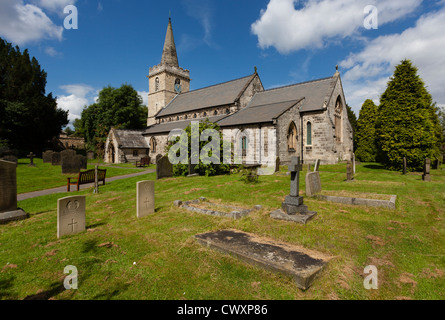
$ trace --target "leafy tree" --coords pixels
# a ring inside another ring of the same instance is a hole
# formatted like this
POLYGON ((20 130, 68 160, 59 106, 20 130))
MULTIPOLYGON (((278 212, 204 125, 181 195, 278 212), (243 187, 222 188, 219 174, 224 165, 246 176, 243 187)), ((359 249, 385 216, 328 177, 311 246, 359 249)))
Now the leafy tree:
POLYGON ((409 170, 422 170, 425 158, 438 159, 440 145, 443 139, 436 108, 431 96, 427 90, 423 81, 417 74, 418 69, 408 60, 403 60, 395 69, 394 74, 388 83, 387 88, 381 97, 380 102, 378 119, 376 123, 377 142, 379 150, 379 159, 388 169, 399 170, 403 167, 403 157, 406 157, 409 170))
POLYGON ((351 125, 353 131, 354 143, 354 152, 357 148, 356 140, 357 124, 357 118, 354 112, 350 106, 346 104, 347 113, 349 121, 351 125))
MULTIPOLYGON (((185 130, 188 138, 187 141, 181 140, 178 136, 175 141, 168 144, 167 149, 167 154, 174 145, 184 143, 188 144, 184 147, 188 149, 188 162, 191 162, 192 153, 191 142, 193 138, 195 141, 199 141, 199 152, 201 152, 210 141, 201 141, 200 137, 206 129, 213 129, 219 133, 219 154, 220 164, 212 163, 204 163, 198 153, 193 155, 199 157, 199 164, 194 166, 195 172, 199 173, 199 175, 211 176, 230 173, 230 165, 223 164, 223 136, 218 125, 207 120, 199 123, 199 133, 197 132, 192 135, 192 129, 190 124, 185 130)), ((177 164, 173 166, 173 174, 176 176, 188 176, 188 164, 177 164)), ((214 156, 210 150, 207 155, 210 157, 214 156)))
POLYGON ((118 88, 114 88, 110 86, 103 88, 100 92, 97 102, 85 108, 82 113, 81 119, 75 121, 74 124, 76 135, 82 135, 86 138, 87 147, 100 153, 106 140, 109 130, 113 127, 121 129, 142 129, 146 127, 147 107, 142 105, 142 99, 131 85, 125 84, 118 88))
POLYGON ((367 99, 362 106, 359 114, 359 118, 357 122, 357 129, 355 137, 357 144, 357 148, 355 153, 357 158, 358 159, 363 162, 376 162, 377 151, 376 138, 375 126, 378 112, 378 108, 371 99, 367 99))
POLYGON ((56 100, 51 93, 46 95, 45 91, 47 74, 40 66, 36 58, 31 59, 27 49, 21 53, 18 46, 14 48, 11 44, 0 38, 0 142, 23 153, 32 151, 38 154, 42 151, 47 141, 58 135, 63 127, 68 124, 68 112, 58 108, 56 100))

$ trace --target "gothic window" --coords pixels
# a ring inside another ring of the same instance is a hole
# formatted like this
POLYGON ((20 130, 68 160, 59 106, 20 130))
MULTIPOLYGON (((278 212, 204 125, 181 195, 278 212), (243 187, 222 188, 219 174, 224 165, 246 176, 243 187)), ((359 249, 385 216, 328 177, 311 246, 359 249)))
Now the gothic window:
POLYGON ((312 145, 312 126, 311 122, 307 122, 307 144, 308 146, 312 145))
POLYGON ((197 118, 197 114, 195 113, 193 117, 193 118, 197 118))
POLYGON ((155 80, 155 91, 159 91, 159 86, 160 82, 158 77, 156 77, 155 80))
POLYGON ((178 117, 177 115, 176 120, 179 121, 179 116, 178 117))
POLYGON ((230 114, 230 109, 228 108, 227 107, 226 112, 227 115, 230 114))
POLYGON ((203 115, 205 118, 207 116, 207 112, 204 112, 203 115))
POLYGON ((247 155, 248 141, 246 136, 243 136, 241 139, 241 146, 242 156, 246 156, 247 155))
POLYGON ((133 156, 136 157, 138 156, 138 150, 133 150, 133 156))
POLYGON ((342 141, 342 113, 343 109, 341 97, 339 96, 337 99, 336 105, 335 108, 335 115, 334 113, 335 121, 335 133, 337 143, 342 141))
POLYGON ((297 149, 298 138, 297 133, 297 128, 294 122, 291 122, 289 126, 287 138, 288 140, 288 150, 291 151, 296 151, 297 149))
POLYGON ((188 116, 186 114, 184 118, 185 118, 186 121, 188 118, 188 116))
POLYGON ((156 140, 153 136, 150 140, 150 148, 152 153, 156 153, 156 140))
POLYGON ((214 116, 217 116, 218 115, 218 111, 216 109, 214 112, 214 116))

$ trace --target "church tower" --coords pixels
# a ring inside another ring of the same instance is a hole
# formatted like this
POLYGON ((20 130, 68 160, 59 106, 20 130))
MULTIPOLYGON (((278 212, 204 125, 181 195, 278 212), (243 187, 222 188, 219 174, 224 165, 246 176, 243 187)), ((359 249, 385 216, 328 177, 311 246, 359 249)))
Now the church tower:
POLYGON ((155 115, 170 102, 178 94, 190 91, 190 74, 189 70, 182 69, 179 66, 175 43, 173 33, 171 18, 169 18, 162 56, 161 63, 149 69, 149 73, 148 77, 149 81, 148 110, 148 116, 147 125, 150 126, 156 124, 155 115))

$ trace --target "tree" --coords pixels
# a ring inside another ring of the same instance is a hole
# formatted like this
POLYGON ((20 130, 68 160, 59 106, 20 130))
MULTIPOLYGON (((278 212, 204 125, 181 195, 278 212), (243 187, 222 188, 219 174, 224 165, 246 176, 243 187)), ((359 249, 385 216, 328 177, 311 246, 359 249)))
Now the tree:
MULTIPOLYGON (((188 163, 191 163, 192 151, 192 145, 191 141, 199 141, 199 148, 198 153, 200 153, 204 150, 208 150, 207 145, 213 140, 207 141, 201 141, 201 139, 203 132, 209 129, 213 130, 219 134, 219 155, 213 155, 210 149, 206 154, 209 158, 213 156, 219 157, 220 163, 204 163, 200 154, 193 154, 194 156, 199 157, 199 164, 194 166, 195 171, 201 175, 210 176, 230 173, 230 165, 223 164, 223 147, 224 145, 223 136, 219 127, 217 124, 210 122, 207 118, 206 121, 199 123, 199 131, 193 132, 193 136, 191 124, 184 130, 187 135, 186 141, 177 137, 174 142, 170 142, 167 148, 167 154, 173 146, 183 143, 187 145, 182 146, 188 149, 188 163)), ((184 176, 188 175, 188 164, 175 164, 173 167, 173 174, 176 176, 184 176)))
POLYGON ((41 153, 47 141, 58 135, 63 127, 68 124, 68 112, 58 108, 56 100, 50 92, 47 96, 45 92, 47 74, 40 66, 36 58, 30 58, 27 48, 22 54, 18 46, 14 48, 11 44, 0 38, 0 143, 18 150, 22 153, 29 152, 41 153))
POLYGON ((407 157, 408 170, 422 170, 425 157, 435 159, 439 157, 439 149, 443 138, 437 114, 437 109, 423 81, 417 74, 418 69, 408 60, 403 60, 395 69, 394 74, 388 83, 387 88, 381 97, 376 128, 379 160, 388 168, 394 170, 400 170, 403 165, 403 157, 407 157))
POLYGON ((357 144, 357 148, 355 153, 357 158, 358 159, 363 162, 376 162, 377 151, 376 138, 375 126, 378 112, 378 108, 371 99, 367 99, 362 106, 359 114, 359 118, 357 122, 357 129, 355 137, 357 144))
POLYGON ((81 119, 75 121, 74 124, 76 135, 84 135, 88 148, 99 152, 103 149, 109 130, 113 127, 121 129, 142 129, 146 127, 147 107, 142 105, 142 99, 131 85, 125 84, 118 88, 114 88, 110 86, 103 88, 100 92, 97 102, 85 108, 81 115, 81 119))
POLYGON ((351 125, 353 132, 354 142, 353 140, 354 146, 354 152, 357 148, 356 140, 357 124, 357 118, 354 112, 350 106, 346 104, 347 113, 349 121, 351 125))

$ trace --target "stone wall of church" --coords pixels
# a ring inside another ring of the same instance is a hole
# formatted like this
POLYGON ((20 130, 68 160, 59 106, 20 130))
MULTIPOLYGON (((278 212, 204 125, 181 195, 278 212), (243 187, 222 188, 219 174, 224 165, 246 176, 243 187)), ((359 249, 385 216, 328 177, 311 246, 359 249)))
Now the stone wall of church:
POLYGON ((239 109, 243 109, 244 108, 249 104, 255 94, 258 92, 264 91, 264 89, 260 79, 258 75, 256 74, 254 78, 248 86, 241 96, 239 100, 239 106, 238 104, 239 109))
POLYGON ((277 120, 277 149, 278 155, 282 164, 286 164, 290 163, 290 159, 295 156, 300 156, 301 143, 300 132, 301 125, 300 124, 300 116, 299 109, 304 101, 303 100, 280 116, 277 120), (288 131, 292 121, 297 128, 297 148, 294 150, 289 150, 288 145, 288 131))

